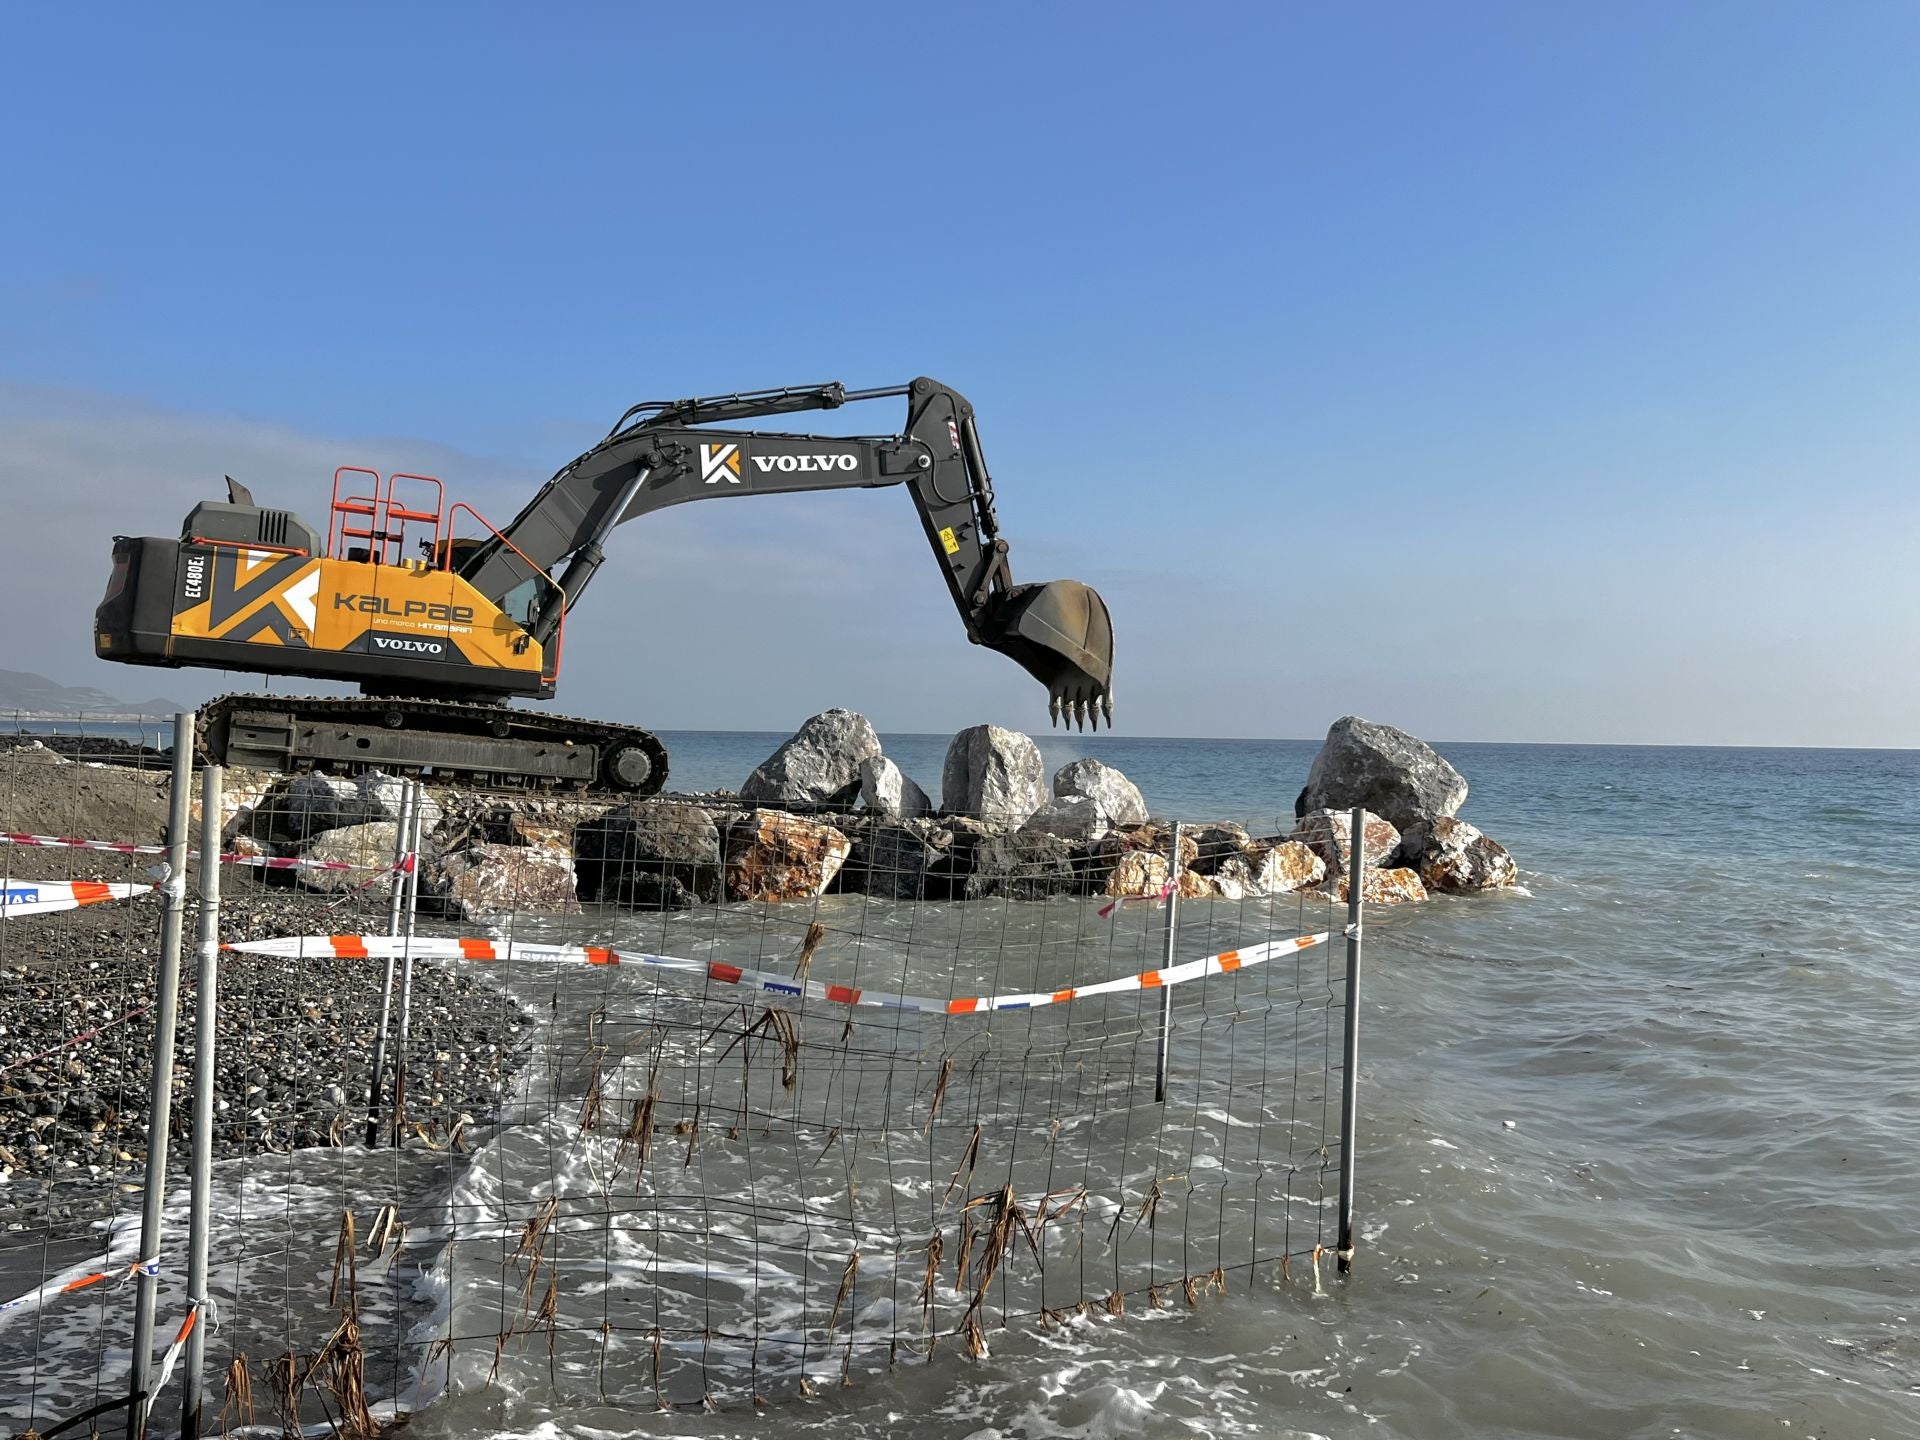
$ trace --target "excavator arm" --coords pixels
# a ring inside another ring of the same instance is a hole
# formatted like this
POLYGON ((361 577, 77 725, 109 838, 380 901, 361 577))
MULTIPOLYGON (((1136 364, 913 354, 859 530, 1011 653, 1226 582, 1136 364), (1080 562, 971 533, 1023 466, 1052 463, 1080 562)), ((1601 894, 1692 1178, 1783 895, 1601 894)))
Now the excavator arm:
POLYGON ((527 628, 544 647, 604 561, 604 544, 615 526, 667 506, 708 498, 905 484, 970 640, 1008 655, 1048 688, 1053 721, 1111 723, 1112 631, 1107 607, 1096 591, 1072 579, 1022 585, 1013 579, 971 405, 952 389, 923 377, 903 386, 849 393, 839 383, 636 406, 627 412, 604 440, 558 472, 500 534, 472 549, 457 564, 463 579, 496 601, 532 578, 543 582, 527 628), (907 398, 905 431, 893 436, 837 437, 714 428, 726 424, 892 397, 907 398))

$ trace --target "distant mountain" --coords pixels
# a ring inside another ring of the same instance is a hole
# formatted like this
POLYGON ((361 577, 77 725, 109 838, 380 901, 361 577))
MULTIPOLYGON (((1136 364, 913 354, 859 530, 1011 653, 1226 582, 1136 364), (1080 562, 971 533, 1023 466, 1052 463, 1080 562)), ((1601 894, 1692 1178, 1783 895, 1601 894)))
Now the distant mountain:
POLYGON ((19 713, 52 716, 153 716, 169 714, 193 708, 164 697, 151 697, 140 700, 124 700, 92 687, 66 687, 35 673, 0 670, 0 715, 19 713))

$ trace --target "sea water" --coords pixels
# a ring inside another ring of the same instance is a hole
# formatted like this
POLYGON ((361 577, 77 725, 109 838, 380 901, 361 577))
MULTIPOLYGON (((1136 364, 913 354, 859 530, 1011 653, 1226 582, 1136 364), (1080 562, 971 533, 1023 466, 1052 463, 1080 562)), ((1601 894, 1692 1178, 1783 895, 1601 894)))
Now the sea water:
MULTIPOLYGON (((1202 1435, 1899 1437, 1920 1434, 1920 784, 1920 752, 1457 744, 1439 746, 1473 785, 1463 815, 1514 850, 1525 890, 1374 913, 1363 986, 1358 1208, 1364 1237, 1353 1274, 1322 1298, 1239 1292, 1201 1306, 997 1337, 989 1360, 944 1357, 762 1416, 666 1416, 549 1409, 536 1391, 462 1395, 415 1423, 429 1433, 894 1434, 930 1437, 1202 1435)), ((1049 768, 1090 753, 1134 777, 1155 812, 1188 819, 1289 817, 1317 744, 1129 738, 1038 736, 1049 768)), ((671 734, 676 789, 736 787, 780 735, 671 734)), ((893 736, 886 751, 937 798, 945 737, 893 736)))

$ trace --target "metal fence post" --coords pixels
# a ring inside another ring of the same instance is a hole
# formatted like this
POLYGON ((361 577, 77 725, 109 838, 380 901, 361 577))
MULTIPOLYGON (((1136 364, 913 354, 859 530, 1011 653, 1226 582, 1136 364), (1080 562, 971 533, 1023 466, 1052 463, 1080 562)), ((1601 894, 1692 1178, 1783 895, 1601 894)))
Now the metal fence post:
MULTIPOLYGON (((411 829, 417 804, 417 780, 404 779, 396 830, 393 869, 390 875, 389 936, 398 938, 400 932, 405 878, 418 864, 411 848, 411 829)), ((390 952, 385 961, 381 1005, 369 1084, 369 1105, 365 1144, 371 1147, 377 1144, 380 1111, 392 1006, 395 958, 390 952)))
MULTIPOLYGON (((1168 878, 1167 909, 1163 967, 1171 967, 1175 960, 1181 868, 1180 859, 1181 823, 1176 821, 1173 825, 1168 878)), ((1164 1102, 1167 1090, 1172 1022, 1172 986, 1161 986, 1160 1027, 1156 1070, 1155 1103, 1164 1102)))
POLYGON ((196 987, 196 1020, 193 1081, 190 1220, 189 1224, 188 1300, 200 1319, 190 1331, 183 1360, 182 1440, 197 1440, 202 1432, 203 1392, 211 1214, 211 1193, 218 1008, 219 929, 223 770, 210 764, 202 772, 202 819, 200 833, 200 902, 196 987))
POLYGON ((1351 1271, 1354 1249, 1354 1186, 1357 1113, 1357 1070, 1359 1043, 1359 1016, 1358 991, 1362 962, 1365 809, 1357 807, 1352 812, 1350 845, 1345 994, 1337 1262, 1341 1274, 1351 1271))
POLYGON ((156 1017, 149 1103, 143 1201, 136 1279, 133 1345, 129 1378, 128 1435, 135 1440, 145 1433, 151 1398, 148 1392, 158 1279, 157 1262, 163 1227, 167 1149, 170 1126, 173 1067, 185 901, 195 715, 187 711, 174 716, 163 914, 155 997, 156 1017))
POLYGON ((419 792, 416 783, 416 795, 409 828, 409 847, 413 862, 404 878, 405 892, 399 1016, 394 1063, 394 1118, 393 1143, 397 1148, 401 1144, 406 1102, 407 1054, 410 1033, 411 989, 413 974, 412 940, 414 936, 421 862, 420 853, 424 795, 419 792))

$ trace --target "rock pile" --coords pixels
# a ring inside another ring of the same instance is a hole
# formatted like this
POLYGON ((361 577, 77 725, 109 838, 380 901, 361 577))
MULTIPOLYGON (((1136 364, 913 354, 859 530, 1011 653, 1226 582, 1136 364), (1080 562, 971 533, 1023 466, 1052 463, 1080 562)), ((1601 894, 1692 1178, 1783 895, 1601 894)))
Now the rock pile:
MULTIPOLYGON (((901 899, 1038 898, 1057 895, 1158 896, 1170 884, 1170 826, 1152 821, 1140 790, 1116 769, 1092 758, 1073 761, 1048 779, 1036 744, 1025 735, 986 724, 962 730, 948 746, 938 807, 882 753, 870 724, 848 711, 829 711, 810 720, 750 776, 737 801, 657 798, 627 804, 583 825, 578 833, 581 897, 643 908, 674 908, 718 900, 789 900, 835 891, 901 899)), ((1349 717, 1337 722, 1313 768, 1292 833, 1259 835, 1228 822, 1185 826, 1175 882, 1183 897, 1242 900, 1309 890, 1343 900, 1350 877, 1350 807, 1363 804, 1363 892, 1370 901, 1394 903, 1511 884, 1515 871, 1507 852, 1450 813, 1466 797, 1466 783, 1447 762, 1405 732, 1349 717)))
MULTIPOLYGON (((1362 866, 1367 897, 1388 903, 1509 886, 1517 874, 1511 855, 1456 813, 1469 789, 1463 776, 1429 747, 1406 732, 1351 716, 1336 721, 1313 764, 1290 832, 1257 834, 1233 823, 1188 824, 1178 866, 1168 866, 1168 825, 1153 820, 1141 791, 1120 771, 1093 758, 1076 759, 1048 777, 1036 742, 1017 732, 982 724, 954 735, 944 761, 939 805, 888 757, 866 717, 838 708, 813 717, 751 772, 738 794, 622 800, 432 788, 425 797, 422 901, 453 919, 480 924, 514 912, 566 912, 587 901, 651 910, 724 902, 801 900, 832 892, 931 900, 1158 895, 1172 882, 1184 897, 1240 900, 1311 890, 1343 898, 1349 877, 1351 807, 1365 807, 1362 866)), ((305 888, 378 904, 387 892, 403 786, 386 774, 281 776, 230 770, 225 788, 227 842, 232 848, 353 866, 296 871, 305 888)), ((102 771, 83 786, 61 775, 45 799, 64 802, 43 821, 48 829, 112 834, 129 827, 148 839, 165 809, 160 777, 122 772, 123 797, 102 771)))

